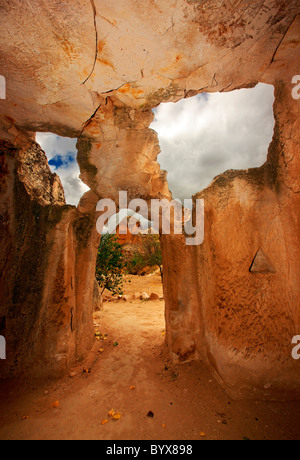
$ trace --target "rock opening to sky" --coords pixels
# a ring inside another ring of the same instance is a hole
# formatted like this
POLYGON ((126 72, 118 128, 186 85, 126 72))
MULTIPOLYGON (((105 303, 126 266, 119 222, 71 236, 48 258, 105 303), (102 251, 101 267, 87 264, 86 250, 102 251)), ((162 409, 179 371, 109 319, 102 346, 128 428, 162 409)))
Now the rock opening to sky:
POLYGON ((158 134, 161 150, 158 161, 162 168, 168 171, 168 182, 174 198, 187 199, 210 185, 214 177, 230 169, 245 169, 262 166, 267 158, 268 148, 273 136, 275 122, 273 113, 274 93, 273 85, 259 84, 254 88, 238 90, 226 93, 201 94, 191 98, 182 100, 177 103, 164 103, 154 110, 155 119, 151 126, 158 134))
POLYGON ((80 172, 78 164, 76 160, 77 154, 76 143, 77 145, 77 139, 65 138, 52 133, 36 133, 36 140, 39 144, 46 154, 51 171, 60 177, 65 193, 66 203, 68 204, 77 206, 81 197, 90 189, 79 179, 80 172))

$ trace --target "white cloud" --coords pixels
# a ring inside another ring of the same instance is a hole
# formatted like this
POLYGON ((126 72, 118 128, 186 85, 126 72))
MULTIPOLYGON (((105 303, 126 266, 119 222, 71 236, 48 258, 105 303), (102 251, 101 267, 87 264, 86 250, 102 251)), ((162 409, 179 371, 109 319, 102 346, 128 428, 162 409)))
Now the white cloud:
POLYGON ((80 171, 76 159, 77 153, 76 144, 78 139, 73 139, 61 137, 52 133, 37 133, 36 140, 45 152, 48 160, 51 171, 57 173, 61 180, 64 190, 67 204, 75 205, 77 206, 81 198, 89 189, 79 178, 80 171))
POLYGON ((261 166, 266 161, 268 148, 272 138, 274 127, 273 105, 274 99, 274 86, 259 84, 253 89, 244 89, 228 93, 203 94, 175 103, 161 104, 155 111, 155 119, 151 126, 158 134, 162 153, 158 156, 158 160, 162 168, 168 171, 168 182, 174 197, 181 199, 187 198, 207 187, 216 176, 229 169, 245 169, 261 166))

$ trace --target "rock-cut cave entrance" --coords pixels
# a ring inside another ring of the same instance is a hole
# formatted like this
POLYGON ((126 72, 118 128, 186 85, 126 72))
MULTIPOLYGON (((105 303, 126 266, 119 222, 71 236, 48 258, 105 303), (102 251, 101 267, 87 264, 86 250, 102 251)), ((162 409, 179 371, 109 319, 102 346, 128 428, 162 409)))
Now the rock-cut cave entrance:
MULTIPOLYGON (((150 127, 157 132, 161 150, 158 160, 162 169, 167 170, 169 187, 174 197, 182 201, 209 186, 214 177, 229 169, 245 169, 259 167, 266 161, 268 148, 272 138, 274 126, 273 104, 274 100, 273 87, 269 85, 259 84, 255 88, 238 90, 228 93, 201 94, 191 98, 182 100, 177 103, 163 103, 154 110, 155 118, 150 127)), ((76 159, 76 139, 63 138, 51 133, 37 133, 37 140, 47 155, 51 170, 60 176, 68 204, 77 205, 81 197, 88 189, 79 179, 79 169, 76 159)), ((105 292, 104 299, 108 304, 114 302, 126 302, 126 307, 134 301, 141 307, 147 308, 149 297, 161 304, 163 300, 163 289, 151 282, 156 279, 150 267, 139 267, 141 236, 129 233, 126 237, 118 230, 118 240, 127 249, 133 270, 130 274, 138 282, 128 278, 123 296, 115 296, 105 292)), ((97 300, 99 293, 95 286, 94 303, 99 306, 102 302, 97 300)), ((161 334, 164 334, 165 325, 163 324, 161 334)))
MULTIPOLYGON (((274 102, 273 87, 269 85, 259 84, 255 88, 239 90, 229 93, 203 94, 174 103, 161 104, 154 110, 155 118, 150 127, 157 132, 161 151, 158 160, 162 169, 167 170, 169 187, 174 197, 182 201, 209 186, 214 177, 228 169, 245 169, 259 167, 266 161, 268 146, 272 138, 274 127, 273 102, 274 102)), ((116 320, 116 312, 120 303, 118 322, 130 317, 132 324, 137 323, 151 306, 153 315, 145 320, 148 325, 158 320, 159 334, 162 338, 171 322, 186 324, 189 306, 184 306, 180 300, 181 294, 171 287, 173 282, 168 274, 167 289, 163 290, 159 269, 153 276, 153 270, 146 271, 148 267, 140 267, 143 269, 130 272, 131 279, 127 277, 123 296, 112 295, 105 291, 104 300, 111 314, 112 323, 116 320), (185 318, 174 320, 176 314, 169 311, 174 302, 179 305, 179 312, 184 313, 185 318), (133 310, 130 306, 134 306, 136 310, 133 316, 133 310), (167 304, 164 312, 164 300, 167 304)), ((36 139, 46 153, 51 170, 60 176, 64 189, 67 203, 77 206, 81 197, 89 189, 79 180, 79 169, 76 159, 76 139, 63 138, 51 133, 38 133, 36 139)), ((127 248, 127 252, 132 260, 131 266, 138 265, 141 242, 139 235, 133 235, 129 232, 125 237, 118 230, 118 241, 127 248)), ((100 307, 99 290, 95 282, 93 305, 85 306, 90 313, 94 306, 100 307)), ((172 264, 172 256, 169 252, 167 234, 165 240, 164 256, 169 258, 168 265, 172 264)), ((72 335, 76 327, 73 323, 74 306, 71 312, 72 335)), ((185 344, 184 348, 194 349, 194 345, 185 344)), ((102 334, 102 327, 95 332, 102 334)), ((139 325, 143 331, 143 320, 139 325)), ((95 259, 90 259, 91 266, 95 259)), ((89 276, 93 277, 91 270, 89 276)))
MULTIPOLYGON (((134 324, 138 339, 142 338, 150 322, 154 331, 158 332, 158 336, 163 342, 165 333, 165 325, 162 282, 161 275, 162 263, 155 267, 151 261, 150 266, 142 261, 140 248, 143 247, 143 237, 147 237, 146 232, 147 223, 152 224, 141 216, 141 220, 136 221, 137 234, 128 231, 128 238, 123 236, 119 228, 127 224, 123 217, 115 228, 118 241, 124 247, 125 261, 130 263, 130 270, 124 272, 124 291, 122 295, 114 294, 107 289, 103 293, 101 285, 100 290, 95 279, 95 283, 92 307, 85 305, 89 312, 94 311, 94 323, 96 340, 103 336, 104 327, 102 321, 98 323, 98 312, 103 311, 103 299, 105 302, 107 319, 118 312, 120 316, 118 322, 129 321, 128 328, 134 324), (148 308, 148 314, 142 314, 140 306, 148 308), (139 228, 145 232, 140 235, 139 228), (125 310, 130 304, 130 311, 125 310)), ((59 176, 64 191, 66 204, 77 207, 84 194, 90 190, 80 179, 80 172, 77 160, 77 145, 78 139, 63 137, 50 132, 38 132, 35 139, 46 155, 51 172, 59 176)), ((156 254, 156 250, 160 245, 158 235, 156 231, 154 235, 149 234, 149 244, 144 244, 149 250, 148 256, 157 260, 160 256, 156 254)), ((71 333, 74 333, 76 326, 73 321, 74 315, 74 306, 70 311, 70 321, 71 333)), ((73 289, 73 282, 71 278, 71 289, 73 289)), ((115 321, 114 315, 111 322, 115 321)))
MULTIPOLYGON (((168 183, 174 197, 183 201, 209 186, 215 177, 227 170, 246 170, 260 167, 266 162, 268 149, 272 139, 275 123, 273 111, 274 95, 274 89, 272 85, 259 84, 255 88, 238 90, 229 93, 203 94, 175 103, 161 104, 158 108, 154 109, 155 119, 150 127, 157 132, 161 149, 161 153, 158 159, 160 166, 168 172, 168 183)), ((124 296, 118 299, 122 302, 127 302, 127 307, 135 301, 144 303, 139 305, 140 311, 147 308, 148 295, 154 299, 157 292, 146 284, 151 273, 140 277, 138 287, 131 287, 136 283, 130 279, 131 286, 126 285, 124 296)), ((129 253, 134 251, 140 244, 139 238, 128 233, 126 237, 118 232, 118 239, 127 249, 129 253)), ((103 299, 107 302, 119 301, 108 295, 103 299)), ((165 295, 169 296, 169 289, 165 289, 165 295)), ((157 298, 163 297, 159 291, 157 298)), ((168 299, 168 309, 172 300, 168 299)), ((128 224, 124 219, 122 225, 128 224)), ((181 359, 185 361, 185 353, 181 359)), ((175 303, 181 301, 175 298, 175 303)), ((180 309, 185 309, 181 304, 180 309)))

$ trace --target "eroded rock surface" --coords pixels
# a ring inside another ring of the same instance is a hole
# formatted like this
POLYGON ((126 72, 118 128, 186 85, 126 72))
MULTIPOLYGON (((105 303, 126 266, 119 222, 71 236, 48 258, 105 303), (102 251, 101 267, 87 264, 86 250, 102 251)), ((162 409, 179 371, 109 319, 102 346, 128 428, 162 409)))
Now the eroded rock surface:
POLYGON ((7 340, 7 360, 0 362, 1 376, 9 376, 23 372, 38 375, 53 376, 63 374, 71 363, 78 358, 84 357, 92 342, 93 335, 92 318, 93 307, 94 269, 98 237, 93 231, 95 226, 95 215, 81 213, 74 207, 65 205, 63 188, 57 175, 51 173, 44 153, 38 145, 24 133, 15 131, 15 143, 1 141, 1 199, 0 210, 1 222, 0 289, 1 295, 0 316, 3 320, 4 326, 1 332, 7 340), (79 266, 82 272, 78 278, 79 266))
MULTIPOLYGON (((300 313, 299 304, 300 287, 297 278, 299 270, 299 240, 300 236, 299 217, 300 208, 299 193, 292 177, 287 179, 285 167, 289 164, 283 159, 290 156, 290 144, 285 140, 286 132, 279 127, 278 113, 293 121, 293 133, 290 138, 293 149, 299 151, 299 118, 294 118, 293 113, 298 113, 299 107, 282 89, 281 84, 276 92, 275 112, 277 123, 267 162, 263 167, 246 171, 230 171, 216 178, 210 187, 195 197, 205 199, 205 239, 202 247, 187 248, 183 238, 175 237, 170 240, 163 236, 163 252, 166 260, 172 251, 182 262, 179 269, 174 256, 164 273, 167 287, 168 321, 170 325, 169 345, 176 360, 181 361, 196 357, 207 360, 219 379, 235 397, 256 396, 267 397, 272 395, 283 399, 288 393, 299 396, 299 363, 291 358, 291 339, 299 328, 300 313), (260 267, 254 271, 249 269, 255 260, 260 267), (290 187, 284 180, 292 181, 290 187)), ((292 158, 295 170, 299 170, 299 155, 292 158)))
POLYGON ((206 0, 125 0, 60 1, 56 0, 12 0, 2 2, 0 8, 0 72, 7 80, 7 100, 0 100, 1 172, 1 316, 4 320, 9 352, 8 361, 1 363, 4 375, 34 367, 39 374, 61 372, 87 353, 93 339, 92 321, 95 261, 98 238, 95 227, 95 209, 98 198, 117 198, 120 190, 128 190, 128 198, 170 198, 166 175, 156 162, 159 146, 157 136, 149 127, 153 117, 151 109, 162 102, 174 101, 203 92, 229 91, 263 82, 275 85, 276 128, 267 163, 262 168, 243 172, 226 172, 198 196, 205 199, 205 241, 201 247, 187 247, 180 236, 163 236, 167 333, 168 345, 175 361, 203 358, 227 389, 238 396, 282 397, 299 394, 299 362, 291 360, 291 338, 300 333, 299 274, 299 101, 292 98, 292 77, 299 74, 300 8, 298 0, 206 0), (47 131, 78 138, 78 158, 82 179, 91 189, 76 208, 65 205, 63 191, 58 178, 50 173, 43 153, 34 142, 35 131, 47 131), (260 250, 275 270, 262 273, 252 273, 250 267, 260 250))
POLYGON ((299 28, 299 4, 297 0, 266 1, 224 0, 195 1, 191 0, 126 0, 93 0, 65 1, 13 0, 1 4, 0 24, 1 56, 1 72, 7 81, 7 100, 1 102, 1 113, 12 118, 16 123, 41 131, 59 130, 62 135, 81 131, 84 124, 108 97, 112 99, 115 106, 150 109, 162 101, 178 100, 200 90, 211 91, 225 91, 252 85, 260 81, 273 82, 275 68, 281 79, 290 65, 293 69, 299 28))

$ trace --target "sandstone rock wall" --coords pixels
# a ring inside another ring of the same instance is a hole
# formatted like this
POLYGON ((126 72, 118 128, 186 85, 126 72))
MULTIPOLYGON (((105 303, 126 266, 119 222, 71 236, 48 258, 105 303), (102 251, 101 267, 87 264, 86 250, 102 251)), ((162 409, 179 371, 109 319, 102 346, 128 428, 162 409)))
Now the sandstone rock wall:
POLYGON ((44 152, 32 139, 20 132, 15 132, 15 139, 13 143, 1 141, 1 199, 0 204, 1 226, 0 287, 1 297, 0 316, 3 320, 4 327, 1 333, 5 336, 7 343, 7 360, 0 362, 1 376, 11 376, 23 372, 38 375, 56 376, 65 372, 75 359, 85 356, 92 343, 93 331, 92 315, 93 305, 91 298, 93 291, 95 249, 97 245, 98 236, 95 231, 95 214, 81 213, 74 207, 65 205, 64 194, 59 178, 50 172, 44 152))
POLYGON ((217 377, 235 397, 255 396, 284 398, 291 394, 299 396, 299 363, 291 358, 291 338, 298 334, 300 314, 299 305, 299 280, 300 210, 299 179, 287 173, 286 169, 293 161, 293 171, 299 171, 299 160, 296 154, 299 150, 299 106, 290 96, 290 90, 281 81, 276 88, 275 112, 277 121, 273 141, 270 147, 268 161, 262 168, 245 171, 230 171, 216 178, 210 187, 196 196, 205 200, 205 239, 203 245, 192 249, 185 246, 184 237, 163 238, 163 252, 168 269, 165 273, 166 281, 166 297, 168 306, 169 344, 175 360, 180 362, 199 357, 207 361, 217 377), (292 126, 287 133, 281 126, 283 119, 288 119, 292 126), (180 265, 174 258, 169 264, 168 259, 170 253, 179 254, 180 265))

